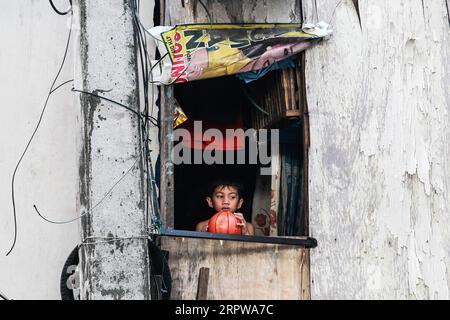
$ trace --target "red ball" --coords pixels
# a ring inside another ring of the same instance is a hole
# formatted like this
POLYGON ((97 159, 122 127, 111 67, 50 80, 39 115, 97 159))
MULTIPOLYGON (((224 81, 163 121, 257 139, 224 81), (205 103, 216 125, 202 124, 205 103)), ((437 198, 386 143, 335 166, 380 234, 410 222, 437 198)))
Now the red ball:
POLYGON ((242 235, 242 227, 237 225, 239 221, 232 212, 224 211, 220 211, 211 217, 208 224, 208 232, 216 233, 229 234, 242 235))

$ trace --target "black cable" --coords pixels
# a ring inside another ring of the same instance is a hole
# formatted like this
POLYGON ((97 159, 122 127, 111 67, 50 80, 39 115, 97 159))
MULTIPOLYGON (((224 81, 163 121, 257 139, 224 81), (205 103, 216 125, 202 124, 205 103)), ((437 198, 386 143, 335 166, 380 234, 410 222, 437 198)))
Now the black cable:
MULTIPOLYGON (((129 107, 121 103, 105 97, 86 91, 80 90, 73 88, 72 87, 72 91, 90 95, 98 98, 103 99, 110 102, 118 105, 122 107, 135 114, 141 119, 141 117, 145 117, 147 116, 143 115, 129 107)), ((151 120, 157 121, 155 118, 149 116, 147 117, 151 120)))
POLYGON ((153 65, 150 69, 151 72, 156 66, 160 65, 160 64, 165 57, 170 53, 168 52, 167 52, 153 65))
POLYGON ((71 22, 67 40, 62 61, 58 71, 53 81, 48 94, 40 115, 38 122, 18 162, 17 163, 12 176, 11 185, 12 188, 11 191, 13 210, 14 222, 14 240, 12 245, 10 249, 6 255, 7 257, 11 253, 15 246, 17 239, 17 230, 18 232, 17 223, 17 219, 15 199, 15 194, 14 190, 15 178, 16 174, 21 162, 25 155, 39 127, 43 118, 49 99, 54 88, 56 82, 61 72, 65 62, 67 56, 71 35, 72 30, 73 14, 71 17, 71 22))
POLYGON ((135 166, 139 159, 140 155, 139 156, 130 168, 114 183, 104 195, 89 211, 84 213, 77 217, 70 220, 64 221, 57 221, 51 220, 42 215, 35 204, 33 207, 36 212, 41 218, 47 222, 54 224, 67 224, 75 221, 80 219, 87 214, 93 212, 93 210, 97 208, 115 188, 131 171, 135 166))
POLYGON ((447 16, 447 17, 449 24, 449 28, 450 26, 450 16, 449 3, 450 2, 446 1, 447 16))
MULTIPOLYGON (((15 204, 14 185, 16 172, 34 137, 39 127, 46 109, 51 94, 66 84, 75 81, 72 79, 64 82, 55 87, 55 84, 60 74, 66 59, 72 30, 72 20, 71 25, 63 59, 57 74, 51 86, 49 93, 47 97, 37 125, 26 147, 15 168, 12 179, 12 195, 15 229, 14 243, 7 254, 7 256, 11 253, 15 245, 17 238, 17 224, 15 204)), ((108 98, 93 93, 72 88, 72 91, 86 94, 94 96, 98 98, 106 100, 122 107, 137 115, 142 122, 141 116, 145 119, 144 124, 144 130, 147 140, 148 138, 148 131, 145 129, 149 119, 154 126, 158 126, 157 120, 153 117, 148 115, 148 88, 144 89, 145 101, 145 108, 144 113, 140 113, 123 104, 108 98)), ((143 72, 144 85, 148 85, 148 80, 147 76, 148 70, 148 53, 146 47, 146 41, 139 27, 139 46, 141 58, 141 65, 143 72), (143 46, 145 55, 143 55, 141 49, 143 46)), ((84 214, 78 217, 68 221, 53 221, 43 216, 38 209, 36 205, 32 205, 39 217, 48 222, 54 224, 66 224, 80 219, 84 214)), ((95 205, 93 209, 99 205, 114 188, 131 170, 137 162, 136 160, 134 163, 127 171, 111 188, 99 202, 95 205)), ((50 1, 51 5, 58 14, 64 15, 72 11, 70 10, 64 13, 63 13, 56 9, 51 0, 50 1)), ((149 151, 147 141, 144 141, 144 148, 149 158, 149 151)), ((148 161, 146 161, 147 165, 147 171, 148 169, 148 161)), ((73 4, 71 0, 69 4, 73 4)), ((6 299, 6 297, 1 296, 1 297, 6 299)))
MULTIPOLYGON (((134 31, 135 41, 137 42, 139 51, 139 55, 143 80, 144 98, 144 115, 148 116, 148 83, 147 74, 148 66, 147 62, 148 56, 146 45, 146 37, 142 35, 142 30, 138 22, 139 6, 139 1, 132 1, 133 17, 134 31)), ((147 160, 150 152, 148 146, 148 137, 149 133, 147 129, 148 123, 148 119, 146 118, 142 125, 141 129, 144 135, 142 143, 145 151, 143 159, 146 170, 146 195, 145 199, 146 205, 146 224, 148 227, 149 209, 149 198, 150 192, 148 180, 149 176, 149 164, 147 160)))
MULTIPOLYGON (((150 226, 149 219, 151 215, 151 222, 152 228, 156 225, 159 230, 161 228, 159 202, 158 202, 156 192, 156 184, 154 179, 154 175, 149 145, 149 136, 148 123, 146 120, 142 127, 144 134, 144 141, 143 141, 145 153, 146 181, 146 211, 147 226, 150 226), (152 214, 150 214, 150 202, 152 205, 152 214)), ((163 56, 158 63, 153 66, 149 62, 145 32, 141 32, 143 27, 139 22, 139 2, 133 1, 134 5, 136 23, 135 27, 137 31, 136 34, 141 61, 142 76, 144 88, 144 114, 148 115, 149 110, 148 91, 148 87, 150 83, 153 83, 153 79, 152 70, 166 55, 163 56), (150 76, 152 81, 148 81, 150 76), (146 63, 142 63, 144 59, 146 63), (151 68, 149 72, 149 64, 151 68)), ((165 294, 168 290, 168 287, 163 278, 161 291, 165 294)), ((154 92, 154 87, 152 84, 152 94, 150 103, 152 104, 152 112, 153 114, 154 92)), ((162 274, 164 274, 164 263, 162 269, 162 274)))
MULTIPOLYGON (((171 85, 177 82, 177 81, 181 76, 185 75, 185 73, 189 67, 193 60, 190 60, 189 62, 180 74, 173 80, 169 83, 167 84, 163 83, 160 81, 152 81, 149 83, 159 83, 167 85, 171 85)), ((169 53, 170 52, 166 52, 156 63, 150 70, 152 71, 155 66, 160 64, 164 57, 168 55, 169 53)), ((198 43, 196 47, 194 48, 192 53, 190 54, 193 55, 198 50, 201 43, 201 41, 198 41, 198 43)), ((205 37, 205 33, 200 39, 201 40, 205 37)))
POLYGON ((267 116, 271 116, 270 115, 268 112, 258 105, 258 104, 254 99, 254 98, 250 96, 250 95, 247 91, 244 85, 241 82, 241 86, 242 92, 243 92, 245 96, 252 105, 253 106, 259 111, 265 115, 267 116))
POLYGON ((51 6, 55 12, 59 15, 66 15, 72 11, 72 0, 69 0, 70 6, 65 12, 62 12, 57 9, 52 0, 49 0, 51 6))
POLYGON ((141 117, 141 114, 133 109, 119 102, 113 100, 96 94, 91 92, 80 90, 73 88, 72 87, 72 91, 90 95, 98 98, 103 99, 107 101, 111 102, 120 106, 135 114, 139 117, 141 117))
POLYGON ((4 300, 10 300, 3 294, 0 290, 0 298, 4 300))
POLYGON ((79 219, 85 215, 82 215, 78 217, 71 220, 65 221, 55 221, 48 219, 41 214, 36 205, 33 205, 33 207, 36 212, 39 216, 40 217, 47 222, 54 224, 67 224, 75 221, 79 219))
POLYGON ((199 2, 206 12, 206 13, 208 17, 209 23, 212 24, 212 19, 209 11, 206 6, 203 2, 202 0, 199 0, 199 2))
MULTIPOLYGON (((132 112, 138 116, 142 122, 141 116, 145 118, 145 124, 148 119, 158 121, 154 118, 147 115, 149 114, 141 114, 138 112, 123 104, 108 98, 90 92, 79 90, 72 88, 72 91, 78 92, 94 96, 108 101, 118 105, 132 112)), ((81 218, 84 214, 76 218, 66 221, 54 221, 49 219, 42 215, 36 205, 32 205, 34 209, 39 216, 41 218, 47 222, 54 224, 65 224, 73 222, 81 218)), ((98 206, 123 178, 130 172, 132 168, 136 165, 137 161, 135 161, 131 167, 127 171, 110 189, 104 196, 91 210, 91 211, 98 206)), ((64 85, 68 83, 73 81, 73 78, 59 85, 49 93, 52 93, 64 85)), ((144 143, 144 149, 148 152, 148 148, 145 147, 148 144, 144 143)), ((144 68, 148 69, 147 63, 144 68)), ((154 122, 151 123, 155 124, 154 122)))
MULTIPOLYGON (((144 87, 144 114, 148 116, 149 114, 149 105, 152 104, 152 112, 149 116, 152 118, 154 103, 154 86, 151 87, 152 91, 150 103, 149 104, 148 87, 151 82, 149 81, 149 77, 153 80, 152 74, 149 70, 149 66, 151 66, 151 71, 157 64, 154 67, 150 61, 147 46, 146 33, 141 30, 147 31, 145 29, 139 20, 139 2, 134 1, 132 2, 134 13, 134 20, 137 40, 141 61, 141 68, 144 87)), ((149 145, 149 129, 147 131, 148 123, 146 120, 141 127, 144 133, 143 145, 145 150, 145 160, 147 188, 146 202, 147 214, 146 212, 147 225, 149 225, 148 220, 150 216, 149 203, 151 201, 153 210, 152 219, 152 225, 160 225, 160 211, 156 193, 157 187, 155 181, 149 145)))
POLYGON ((55 88, 51 91, 50 90, 50 94, 51 94, 57 90, 61 87, 68 83, 72 82, 75 80, 73 79, 69 80, 68 80, 62 83, 55 88))

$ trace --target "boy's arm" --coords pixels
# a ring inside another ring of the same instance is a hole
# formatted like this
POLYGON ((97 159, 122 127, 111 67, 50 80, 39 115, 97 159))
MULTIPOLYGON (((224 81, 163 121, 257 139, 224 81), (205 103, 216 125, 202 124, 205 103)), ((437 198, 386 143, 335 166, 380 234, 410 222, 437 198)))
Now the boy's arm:
POLYGON ((199 222, 196 226, 196 231, 203 232, 207 232, 208 230, 208 226, 209 220, 204 220, 206 221, 199 222))
POLYGON ((236 217, 240 222, 240 223, 236 224, 242 227, 242 235, 254 235, 254 228, 252 224, 248 222, 246 222, 244 217, 242 213, 234 213, 236 217))
POLYGON ((245 235, 254 235, 254 228, 252 224, 248 222, 246 224, 247 230, 247 234, 245 235))

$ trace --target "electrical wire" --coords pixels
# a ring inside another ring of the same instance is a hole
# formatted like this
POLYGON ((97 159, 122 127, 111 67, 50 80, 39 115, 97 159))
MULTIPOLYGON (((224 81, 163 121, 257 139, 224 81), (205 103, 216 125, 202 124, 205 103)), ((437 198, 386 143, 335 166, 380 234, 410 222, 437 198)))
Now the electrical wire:
POLYGON ((137 11, 136 17, 138 22, 142 29, 147 34, 155 40, 160 42, 164 42, 162 40, 156 37, 152 34, 150 32, 143 24, 140 19, 140 16, 137 11))
MULTIPOLYGON (((146 158, 147 168, 147 180, 146 178, 147 186, 147 200, 151 196, 151 200, 152 210, 151 215, 148 211, 148 205, 147 208, 147 216, 151 216, 151 230, 149 230, 149 236, 160 231, 162 226, 159 204, 156 192, 156 188, 157 188, 152 165, 151 160, 150 150, 147 148, 148 153, 146 158)), ((154 84, 152 71, 155 66, 159 66, 159 63, 167 56, 168 52, 162 56, 156 64, 152 66, 151 62, 149 62, 150 67, 150 71, 142 69, 144 70, 142 75, 144 86, 146 89, 150 83, 154 84)), ((145 31, 142 35, 139 31, 136 36, 141 37, 141 41, 137 42, 144 45, 143 51, 148 58, 148 56, 145 35, 145 31)), ((163 276, 161 291, 163 294, 168 292, 169 283, 168 285, 165 281, 163 276)), ((152 94, 151 98, 152 110, 151 115, 153 115, 154 97, 155 86, 152 84, 152 94)), ((149 132, 145 126, 143 130, 147 130, 146 137, 144 143, 148 146, 148 136, 149 132)), ((165 265, 163 262, 161 274, 165 274, 165 265)), ((136 6, 136 12, 138 16, 139 6, 136 6)), ((148 94, 148 91, 144 91, 144 95, 148 94)), ((150 237, 149 237, 150 241, 154 241, 150 237)), ((148 67, 147 63, 145 67, 148 67)), ((137 26, 138 30, 139 26, 137 26)), ((152 264, 151 259, 150 262, 152 264)))
MULTIPOLYGON (((156 66, 159 66, 161 61, 167 56, 168 52, 160 58, 158 62, 154 65, 150 62, 147 47, 146 34, 150 34, 155 39, 143 26, 139 18, 139 1, 132 1, 134 13, 135 13, 135 34, 138 45, 141 64, 142 78, 144 89, 144 114, 148 115, 149 108, 148 93, 148 87, 151 83, 151 98, 150 102, 152 106, 152 110, 150 116, 153 116, 154 96, 153 74, 152 71, 156 66), (141 27, 145 31, 141 32, 141 27)), ((147 226, 150 227, 149 217, 151 216, 151 229, 149 235, 155 228, 158 233, 162 225, 160 217, 160 210, 156 192, 157 188, 153 170, 149 145, 149 131, 148 124, 146 121, 142 127, 144 134, 144 141, 143 141, 146 152, 145 158, 146 172, 146 184, 147 188, 146 205, 146 212, 147 226), (150 202, 152 209, 150 213, 150 209, 150 202)), ((163 278, 161 292, 166 294, 168 286, 163 278)), ((164 272, 164 263, 162 272, 164 272)), ((156 40, 163 41, 158 39, 156 40)))
MULTIPOLYGON (((153 167, 151 160, 150 150, 148 145, 149 141, 149 133, 148 124, 146 121, 141 128, 144 134, 143 143, 146 151, 145 155, 146 179, 147 192, 146 201, 146 213, 147 225, 149 225, 148 220, 149 216, 152 215, 152 226, 156 226, 159 227, 161 223, 160 221, 159 206, 156 193, 157 186, 154 177, 153 167), (151 203, 152 209, 151 215, 149 212, 149 203, 151 203)), ((149 77, 153 80, 152 74, 151 70, 159 64, 152 66, 147 49, 146 33, 140 29, 145 29, 141 23, 139 23, 139 1, 132 1, 132 7, 134 11, 134 19, 136 40, 139 48, 140 59, 141 63, 142 78, 144 89, 144 112, 148 117, 149 107, 148 87, 150 82, 149 77)), ((154 86, 152 85, 151 99, 150 102, 152 106, 150 117, 153 117, 154 95, 154 86)), ((160 61, 167 55, 165 55, 158 61, 160 61)))
MULTIPOLYGON (((157 201, 155 203, 156 189, 156 182, 153 175, 153 168, 151 164, 150 153, 148 146, 148 142, 149 132, 147 127, 149 122, 158 127, 158 122, 153 116, 149 115, 148 89, 149 81, 148 77, 152 77, 151 71, 154 67, 149 62, 149 58, 147 50, 147 44, 145 34, 142 30, 147 31, 143 26, 139 19, 136 1, 133 1, 135 12, 135 19, 138 40, 141 68, 143 72, 144 92, 144 112, 138 112, 123 104, 108 98, 99 95, 95 93, 85 91, 72 88, 72 91, 90 95, 110 102, 120 106, 137 115, 141 121, 142 125, 143 138, 143 146, 140 153, 145 152, 145 160, 147 168, 147 185, 151 185, 152 193, 152 208, 157 211, 157 215, 152 222, 160 222, 159 213, 159 207, 157 201), (149 73, 149 64, 151 68, 149 73)), ((41 214, 36 205, 32 206, 41 219, 53 224, 64 224, 74 222, 92 211, 103 202, 112 191, 134 167, 141 157, 139 156, 123 176, 109 189, 98 203, 91 209, 77 218, 66 221, 54 221, 47 218, 41 214)), ((148 235, 129 237, 88 237, 82 240, 81 245, 89 245, 101 243, 107 243, 119 240, 142 239, 149 239, 148 235), (88 239, 100 239, 106 241, 97 241, 87 242, 88 239)), ((50 95, 63 86, 73 81, 73 79, 66 81, 55 87, 55 84, 61 70, 60 69, 53 82, 37 127, 39 126, 41 120, 47 104, 50 95)), ((53 4, 50 0, 52 6, 58 14, 68 14, 71 10, 65 13, 61 12, 55 8, 53 4)), ((152 109, 153 111, 154 91, 154 86, 152 86, 152 109)), ((15 240, 17 233, 16 214, 15 216, 15 240)), ((13 194, 13 205, 15 214, 15 203, 13 194)), ((149 191, 148 189, 146 198, 149 199, 149 191)), ((163 283, 164 288, 167 288, 167 284, 163 283)), ((67 55, 67 47, 64 55, 67 55)), ((18 163, 23 159, 23 155, 18 163)), ((70 41, 70 32, 68 41, 70 41)), ((62 64, 64 64, 65 56, 62 64)), ((26 148, 28 150, 29 143, 26 148)), ((31 141, 34 136, 34 131, 31 141)), ((147 211, 149 206, 147 204, 147 211)), ((12 248, 14 247, 15 241, 12 248)))
POLYGON ((209 23, 212 24, 212 19, 209 11, 206 6, 203 2, 202 0, 198 0, 201 5, 204 9, 205 10, 208 17, 209 23))
POLYGON ((242 91, 246 97, 255 108, 262 113, 267 116, 270 116, 270 113, 265 110, 260 106, 259 105, 254 99, 247 91, 243 84, 241 84, 241 87, 242 91))
POLYGON ((118 241, 130 240, 143 239, 148 240, 148 235, 143 235, 141 236, 119 237, 97 237, 99 236, 92 237, 88 237, 84 238, 80 244, 81 245, 94 245, 102 243, 108 243, 118 241), (89 239, 94 239, 94 241, 90 242, 85 241, 89 239), (105 241, 95 241, 95 239, 100 239, 105 241))
MULTIPOLYGON (((341 4, 343 0, 340 0, 336 5, 332 13, 331 17, 328 22, 329 26, 330 25, 335 15, 336 11, 336 10, 340 4, 341 4)), ((316 11, 317 13, 317 9, 316 7, 316 11)))
POLYGON ((4 293, 0 291, 0 298, 4 300, 11 300, 9 299, 8 298, 4 293))
MULTIPOLYGON (((175 79, 170 82, 170 83, 164 85, 171 85, 177 82, 177 81, 181 76, 185 74, 185 73, 191 64, 194 59, 191 59, 186 66, 175 79)), ((202 43, 203 37, 204 39, 207 35, 208 34, 204 34, 199 38, 197 46, 192 50, 192 55, 194 55, 199 48, 200 44, 202 43)), ((165 84, 160 81, 153 81, 150 83, 158 83, 165 84)), ((161 58, 157 63, 161 63, 159 62, 163 59, 161 58)), ((165 56, 169 53, 167 53, 163 56, 165 56)))
POLYGON ((40 212, 35 204, 34 203, 33 207, 36 212, 39 216, 40 217, 44 220, 50 223, 55 224, 65 224, 73 222, 79 220, 82 216, 86 215, 84 214, 78 217, 71 220, 65 221, 53 221, 43 216, 40 212))
POLYGON ((15 246, 17 239, 18 228, 17 225, 17 218, 15 198, 15 177, 19 167, 28 149, 32 142, 41 123, 50 97, 54 88, 56 82, 61 72, 63 67, 66 60, 67 55, 72 31, 73 15, 71 15, 71 20, 70 27, 65 47, 63 58, 57 73, 53 81, 46 99, 37 123, 33 132, 19 160, 16 165, 12 176, 11 183, 11 193, 13 210, 14 224, 14 238, 13 243, 6 255, 7 256, 11 253, 15 246))
MULTIPOLYGON (((203 1, 199 0, 199 2, 204 9, 208 17, 209 22, 210 26, 212 23, 212 19, 209 11, 203 1)), ((170 52, 166 52, 150 69, 150 73, 156 66, 160 66, 162 61, 169 53, 170 52)), ((165 85, 171 85, 175 83, 185 72, 188 68, 189 67, 192 60, 191 60, 185 68, 176 79, 165 85)), ((152 38, 160 42, 164 42, 164 41, 154 36, 140 23, 144 31, 149 34, 152 38)), ((193 49, 193 53, 195 53, 201 43, 201 39, 207 35, 203 35, 199 41, 196 47, 193 49)), ((152 76, 152 80, 148 82, 152 84, 156 83, 165 84, 160 81, 153 81, 153 77, 152 76)), ((137 13, 137 20, 140 22, 139 16, 137 13)))
POLYGON ((52 94, 60 88, 68 83, 72 82, 75 80, 73 79, 69 80, 68 80, 62 83, 55 88, 51 91, 50 90, 50 94, 52 94))
POLYGON ((49 0, 51 6, 55 12, 59 15, 66 15, 72 11, 72 0, 69 0, 70 7, 64 12, 58 10, 56 6, 54 4, 52 0, 49 0))
POLYGON ((449 28, 450 26, 450 14, 449 5, 449 1, 446 1, 447 16, 447 17, 449 24, 449 28))
POLYGON ((96 97, 107 101, 118 105, 124 108, 133 113, 139 117, 143 116, 141 114, 130 107, 127 106, 121 103, 111 99, 99 95, 91 92, 86 91, 73 88, 72 87, 72 91, 81 93, 96 97))
MULTIPOLYGON (((123 104, 119 102, 108 98, 103 96, 98 95, 94 93, 77 89, 73 88, 72 87, 72 91, 81 93, 89 95, 102 99, 120 106, 124 108, 138 116, 139 118, 143 117, 147 118, 148 117, 123 104)), ((150 118, 151 120, 156 121, 158 121, 154 118, 150 118)), ((155 121, 155 125, 157 126, 158 125, 155 121)))
MULTIPOLYGON (((134 167, 138 161, 140 157, 137 158, 131 167, 122 176, 105 194, 99 202, 95 205, 93 207, 90 211, 83 214, 76 218, 70 220, 64 221, 58 221, 52 220, 44 216, 37 207, 36 205, 32 205, 37 214, 44 220, 50 223, 55 224, 65 224, 73 222, 80 219, 88 213, 93 211, 97 206, 101 204, 104 200, 112 191, 134 167)), ((140 117, 143 117, 147 120, 148 119, 153 120, 152 124, 157 126, 156 119, 147 115, 143 113, 140 113, 125 105, 114 100, 89 92, 72 88, 72 91, 86 94, 94 96, 108 101, 118 105, 124 108, 140 117)), ((65 82, 59 85, 54 89, 50 92, 52 93, 64 85, 68 83, 73 81, 73 79, 65 82)), ((150 180, 154 182, 154 179, 150 180)), ((144 148, 145 150, 145 143, 144 148)), ((142 149, 141 154, 142 156, 142 149)))
POLYGON ((106 198, 114 189, 131 171, 139 160, 142 153, 142 149, 140 154, 136 159, 131 167, 115 182, 98 202, 88 211, 73 219, 64 221, 58 221, 52 220, 48 218, 41 214, 36 205, 32 205, 37 214, 44 220, 50 223, 55 224, 66 224, 71 223, 80 219, 88 214, 93 213, 94 209, 96 209, 106 198))
MULTIPOLYGON (((141 66, 143 71, 145 90, 144 88, 145 102, 145 108, 143 113, 137 112, 131 108, 123 104, 108 98, 92 93, 72 88, 72 91, 90 95, 110 102, 118 105, 137 115, 141 121, 143 117, 145 139, 143 148, 141 152, 145 149, 149 160, 148 139, 148 129, 147 131, 148 120, 157 127, 158 125, 157 120, 153 117, 148 115, 148 73, 148 53, 146 47, 146 41, 141 33, 139 43, 140 48, 145 47, 144 54, 140 50, 141 60, 141 66)), ((11 248, 6 255, 10 254, 15 246, 17 238, 17 219, 15 203, 14 184, 17 171, 41 123, 50 97, 56 90, 69 83, 75 81, 72 79, 64 82, 55 87, 55 84, 60 74, 66 59, 72 30, 73 14, 71 20, 71 26, 68 37, 63 59, 60 67, 51 86, 42 110, 37 124, 34 131, 23 152, 15 168, 12 178, 12 197, 15 229, 14 236, 14 241, 11 248)), ((102 243, 107 243, 119 240, 144 239, 149 239, 147 234, 142 236, 126 237, 88 237, 82 240, 81 245, 88 245, 102 243), (89 239, 100 239, 104 241, 85 242, 89 239)), ((104 201, 111 192, 123 179, 132 169, 141 157, 137 157, 134 163, 127 171, 105 194, 102 198, 89 212, 91 212, 104 201)), ((76 221, 88 213, 85 213, 78 217, 67 221, 52 221, 41 214, 36 205, 32 205, 34 209, 41 218, 46 221, 53 224, 64 224, 76 221)), ((49 1, 54 11, 60 15, 65 15, 72 12, 72 6, 67 12, 61 12, 56 8, 51 0, 49 1)), ((150 171, 148 168, 146 173, 151 175, 148 179, 153 186, 155 184, 152 167, 150 161, 150 171)), ((140 22, 138 14, 135 18, 145 32, 146 30, 140 22)), ((0 292, 0 298, 8 300, 5 295, 0 292)), ((154 90, 152 90, 152 104, 154 100, 154 90)), ((146 158, 146 163, 149 164, 149 162, 146 158)), ((73 2, 70 0, 70 6, 73 2)), ((162 284, 166 287, 166 284, 162 284)))
MULTIPOLYGON (((139 23, 139 3, 135 1, 132 1, 133 17, 133 21, 135 33, 134 32, 135 40, 138 45, 139 59, 141 66, 141 70, 143 79, 144 99, 144 110, 143 114, 149 115, 148 114, 149 103, 148 98, 148 80, 147 75, 148 65, 149 59, 147 49, 147 44, 145 34, 145 32, 143 36, 142 27, 139 23)), ((145 154, 143 158, 147 177, 145 185, 146 185, 145 208, 145 215, 146 225, 148 228, 149 206, 149 195, 150 193, 148 179, 149 165, 148 158, 150 152, 148 146, 148 132, 147 130, 148 122, 146 118, 142 124, 141 129, 144 134, 144 138, 142 142, 145 150, 145 154)))

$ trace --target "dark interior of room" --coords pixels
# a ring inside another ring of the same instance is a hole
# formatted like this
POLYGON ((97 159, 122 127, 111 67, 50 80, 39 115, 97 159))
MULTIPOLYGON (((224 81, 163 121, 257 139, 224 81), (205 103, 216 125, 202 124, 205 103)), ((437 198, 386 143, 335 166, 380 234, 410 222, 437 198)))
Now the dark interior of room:
MULTIPOLYGON (((198 222, 210 218, 214 212, 207 204, 205 199, 208 185, 215 179, 225 178, 238 181, 243 184, 245 188, 244 203, 241 210, 247 221, 251 221, 251 206, 257 169, 257 165, 241 164, 215 164, 209 165, 204 164, 181 164, 175 166, 174 177, 175 182, 174 209, 174 224, 175 229, 195 230, 195 226, 198 222)), ((201 120, 206 124, 211 123, 223 128, 234 128, 242 125, 244 130, 250 126, 250 107, 242 93, 241 85, 236 77, 230 76, 179 84, 175 85, 175 97, 179 104, 190 120, 201 120)), ((235 150, 224 151, 224 157, 227 152, 235 155, 235 150)))

